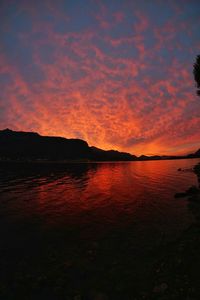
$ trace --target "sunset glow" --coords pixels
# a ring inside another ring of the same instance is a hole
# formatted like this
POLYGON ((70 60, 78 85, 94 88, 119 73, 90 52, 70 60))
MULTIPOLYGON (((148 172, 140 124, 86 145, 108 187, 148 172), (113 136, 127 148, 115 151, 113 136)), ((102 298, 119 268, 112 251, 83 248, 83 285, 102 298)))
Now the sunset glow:
POLYGON ((90 0, 78 1, 35 1, 11 0, 0 2, 1 35, 0 68, 0 129, 9 128, 14 130, 33 131, 42 134, 84 139, 92 146, 129 152, 138 155, 168 154, 172 155, 189 153, 200 148, 200 98, 195 95, 196 90, 192 70, 196 55, 200 53, 200 2, 195 0, 165 1, 128 1, 111 0, 107 1, 90 0))

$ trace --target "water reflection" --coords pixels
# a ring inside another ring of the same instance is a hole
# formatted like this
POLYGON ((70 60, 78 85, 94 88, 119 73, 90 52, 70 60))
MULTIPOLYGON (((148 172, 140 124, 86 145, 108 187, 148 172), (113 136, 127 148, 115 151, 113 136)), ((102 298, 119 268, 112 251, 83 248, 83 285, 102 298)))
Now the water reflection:
POLYGON ((191 172, 177 172, 177 168, 190 168, 197 162, 194 160, 178 160, 176 161, 158 161, 123 163, 107 163, 73 164, 63 165, 57 164, 53 165, 49 164, 10 165, 5 168, 1 167, 0 179, 1 199, 1 215, 6 215, 6 219, 18 220, 28 218, 33 218, 45 224, 60 226, 64 224, 70 226, 79 224, 80 227, 89 224, 94 227, 99 226, 105 228, 105 226, 123 226, 129 223, 135 223, 142 230, 149 230, 149 226, 153 228, 160 227, 164 230, 178 230, 186 225, 190 221, 185 202, 175 201, 173 197, 175 193, 186 189, 191 185, 196 183, 196 176, 191 172))

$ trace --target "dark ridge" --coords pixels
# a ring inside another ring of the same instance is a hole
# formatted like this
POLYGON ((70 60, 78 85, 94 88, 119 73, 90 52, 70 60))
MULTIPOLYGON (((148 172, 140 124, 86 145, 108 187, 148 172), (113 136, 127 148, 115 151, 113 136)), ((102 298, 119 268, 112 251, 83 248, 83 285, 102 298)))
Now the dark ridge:
POLYGON ((91 156, 92 160, 105 161, 103 160, 112 161, 118 160, 119 162, 120 160, 125 161, 130 161, 135 160, 138 158, 134 155, 131 155, 130 153, 115 151, 117 150, 103 150, 95 147, 91 147, 91 156))
POLYGON ((76 160, 111 161, 116 161, 123 160, 121 161, 134 160, 136 156, 126 153, 115 151, 114 150, 106 151, 93 147, 89 147, 87 142, 83 140, 79 139, 69 139, 61 137, 40 136, 38 133, 30 132, 13 131, 9 129, 5 129, 0 131, 0 160, 43 160, 49 161, 76 160))
POLYGON ((192 158, 200 158, 200 149, 197 150, 197 151, 193 153, 188 155, 187 157, 192 158))
POLYGON ((11 159, 24 160, 22 159, 31 160, 35 159, 48 160, 52 160, 75 159, 85 159, 89 157, 89 148, 88 143, 84 141, 79 139, 68 139, 60 137, 56 137, 42 136, 36 133, 32 132, 26 132, 14 131, 7 129, 0 131, 0 155, 1 159, 11 159))
POLYGON ((200 158, 200 149, 193 153, 186 156, 160 156, 156 155, 152 156, 148 156, 142 155, 138 157, 129 153, 116 151, 117 150, 104 150, 94 147, 90 147, 86 141, 79 139, 69 139, 61 137, 42 136, 37 133, 33 132, 14 131, 7 128, 8 129, 0 130, 0 160, 3 161, 7 160, 28 161, 38 160, 51 161, 76 160, 77 161, 81 160, 86 161, 130 161, 139 160, 143 161, 152 160, 180 159, 185 158, 200 158))

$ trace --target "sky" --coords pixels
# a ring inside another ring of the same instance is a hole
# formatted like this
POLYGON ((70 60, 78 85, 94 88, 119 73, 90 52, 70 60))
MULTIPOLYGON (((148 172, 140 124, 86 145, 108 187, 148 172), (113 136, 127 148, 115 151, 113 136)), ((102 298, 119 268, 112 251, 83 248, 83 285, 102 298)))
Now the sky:
POLYGON ((200 98, 196 94, 196 89, 192 71, 196 56, 200 53, 200 0, 84 0, 23 0, 0 0, 0 129, 9 128, 13 130, 32 131, 45 135, 85 139, 91 146, 128 152, 138 155, 154 155, 158 154, 169 155, 189 153, 200 148, 200 98))

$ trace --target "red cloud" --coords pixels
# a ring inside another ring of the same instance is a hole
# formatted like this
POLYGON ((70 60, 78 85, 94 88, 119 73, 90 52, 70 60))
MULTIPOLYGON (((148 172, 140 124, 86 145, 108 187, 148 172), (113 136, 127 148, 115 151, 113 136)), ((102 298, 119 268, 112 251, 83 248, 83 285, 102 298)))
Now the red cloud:
MULTIPOLYGON (((173 23, 167 22, 162 28, 154 27, 152 33, 156 38, 156 43, 148 48, 148 37, 145 32, 153 21, 141 13, 137 13, 138 23, 132 25, 133 31, 130 36, 113 37, 110 31, 114 25, 107 17, 108 13, 106 7, 102 6, 100 14, 96 16, 100 26, 109 31, 102 35, 93 28, 80 32, 60 33, 54 30, 54 23, 38 21, 34 24, 32 32, 20 34, 22 45, 31 45, 33 57, 32 63, 36 65, 44 75, 44 80, 30 83, 26 79, 18 65, 12 64, 6 55, 0 57, 1 73, 11 74, 13 85, 4 85, 0 100, 0 104, 2 108, 0 123, 0 127, 9 127, 19 130, 28 130, 37 131, 41 134, 83 138, 93 145, 106 149, 112 148, 131 152, 138 155, 143 154, 174 154, 188 152, 199 146, 200 108, 199 102, 196 98, 191 68, 193 63, 189 60, 184 64, 172 57, 169 64, 165 61, 160 50, 164 44, 169 55, 174 49, 179 28, 173 23), (41 54, 43 45, 47 48, 52 47, 52 56, 44 62, 44 58, 41 54), (137 50, 135 57, 130 55, 137 50), (128 55, 121 55, 126 50, 128 55)), ((118 12, 113 14, 115 20, 115 24, 125 22, 125 13, 118 12)), ((61 18, 64 18, 64 13, 57 11, 61 18)), ((35 19, 35 12, 31 10, 32 15, 35 19)), ((71 18, 67 16, 67 22, 71 18)))

